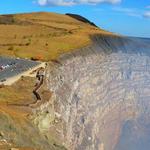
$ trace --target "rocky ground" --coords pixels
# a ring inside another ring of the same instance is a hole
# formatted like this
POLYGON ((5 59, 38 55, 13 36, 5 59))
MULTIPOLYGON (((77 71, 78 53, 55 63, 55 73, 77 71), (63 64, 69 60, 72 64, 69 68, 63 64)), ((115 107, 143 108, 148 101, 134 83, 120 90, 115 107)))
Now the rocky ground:
POLYGON ((50 99, 52 94, 43 84, 39 92, 41 97, 42 97, 42 101, 40 101, 36 102, 36 98, 33 94, 32 91, 33 91, 36 80, 34 77, 22 77, 19 81, 15 83, 10 86, 1 86, 0 89, 0 124, 0 150, 58 150, 62 149, 61 150, 65 149, 61 142, 62 141, 58 141, 53 131, 49 132, 46 135, 47 130, 54 121, 55 120, 54 113, 53 109, 49 103, 51 103, 50 99), (44 109, 44 105, 48 106, 46 107, 48 108, 44 109))

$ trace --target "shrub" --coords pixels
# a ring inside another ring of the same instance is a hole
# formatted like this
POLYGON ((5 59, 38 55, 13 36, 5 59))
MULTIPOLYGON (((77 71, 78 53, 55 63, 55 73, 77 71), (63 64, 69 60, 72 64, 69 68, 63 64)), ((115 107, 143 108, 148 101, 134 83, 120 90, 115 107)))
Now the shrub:
POLYGON ((28 43, 27 41, 26 46, 30 45, 31 43, 31 39, 28 39, 28 43))
POLYGON ((19 51, 21 49, 18 48, 17 47, 15 51, 19 51))
POLYGON ((28 37, 24 36, 23 35, 23 39, 26 39, 28 37))
POLYGON ((42 61, 43 59, 44 61, 43 56, 39 55, 38 56, 32 57, 31 56, 31 60, 38 61, 42 61))
POLYGON ((11 51, 15 49, 13 48, 15 47, 11 46, 7 49, 11 51))
POLYGON ((24 45, 28 46, 32 43, 28 42, 24 45))

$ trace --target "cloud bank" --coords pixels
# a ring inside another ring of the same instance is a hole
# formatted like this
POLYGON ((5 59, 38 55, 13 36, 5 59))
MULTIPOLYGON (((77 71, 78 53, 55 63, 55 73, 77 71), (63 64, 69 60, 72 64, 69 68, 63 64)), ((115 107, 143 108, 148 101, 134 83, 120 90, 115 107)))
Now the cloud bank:
POLYGON ((145 9, 131 8, 117 7, 112 7, 112 10, 126 15, 134 17, 142 18, 146 18, 150 19, 150 4, 148 7, 147 5, 145 9))
POLYGON ((38 0, 38 4, 42 6, 69 6, 83 4, 87 4, 94 5, 102 3, 108 3, 115 4, 121 2, 121 0, 38 0))
MULTIPOLYGON (((95 5, 103 3, 115 4, 120 3, 123 1, 121 0, 36 0, 40 6, 68 6, 81 5, 86 4, 91 5, 95 5)), ((148 8, 148 10, 144 12, 143 10, 143 12, 137 9, 133 8, 129 8, 117 7, 113 7, 112 10, 118 12, 123 13, 129 16, 137 17, 142 18, 142 17, 146 18, 150 18, 150 5, 146 7, 147 10, 148 8)))
POLYGON ((117 7, 113 7, 112 10, 117 12, 122 13, 129 16, 137 17, 141 17, 140 10, 139 10, 135 8, 131 8, 117 7))

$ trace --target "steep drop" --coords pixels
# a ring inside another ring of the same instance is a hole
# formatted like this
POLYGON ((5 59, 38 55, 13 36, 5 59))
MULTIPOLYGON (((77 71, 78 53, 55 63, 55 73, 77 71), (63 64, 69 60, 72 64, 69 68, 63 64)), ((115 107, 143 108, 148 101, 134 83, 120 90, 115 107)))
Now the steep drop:
POLYGON ((55 110, 59 117, 60 117, 63 124, 61 135, 64 139, 65 144, 69 149, 80 150, 125 150, 126 148, 129 150, 146 150, 150 146, 149 142, 150 124, 150 52, 150 39, 113 36, 97 36, 92 37, 94 43, 90 46, 62 56, 59 59, 60 64, 54 63, 50 63, 47 72, 47 83, 49 88, 53 93, 53 98, 55 105, 55 110))

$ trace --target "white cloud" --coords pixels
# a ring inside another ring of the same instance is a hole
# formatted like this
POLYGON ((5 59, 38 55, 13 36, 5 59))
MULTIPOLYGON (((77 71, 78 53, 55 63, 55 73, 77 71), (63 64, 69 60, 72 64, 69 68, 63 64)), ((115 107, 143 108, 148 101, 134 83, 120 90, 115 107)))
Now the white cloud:
POLYGON ((38 4, 42 6, 51 5, 52 6, 56 6, 54 5, 58 6, 56 5, 60 6, 58 5, 63 6, 70 6, 76 4, 72 1, 66 0, 38 0, 38 4))
POLYGON ((120 2, 123 0, 38 0, 38 4, 42 6, 69 6, 83 4, 89 4, 93 5, 101 3, 108 3, 115 4, 120 2))
POLYGON ((117 12, 122 13, 129 16, 137 17, 141 18, 142 14, 141 16, 141 11, 135 8, 131 8, 117 7, 113 7, 112 10, 117 12))
POLYGON ((150 18, 150 11, 148 11, 144 13, 144 17, 146 18, 150 18))
POLYGON ((143 16, 146 18, 150 18, 150 12, 149 8, 150 10, 150 5, 145 8, 147 8, 147 12, 146 10, 143 16))

